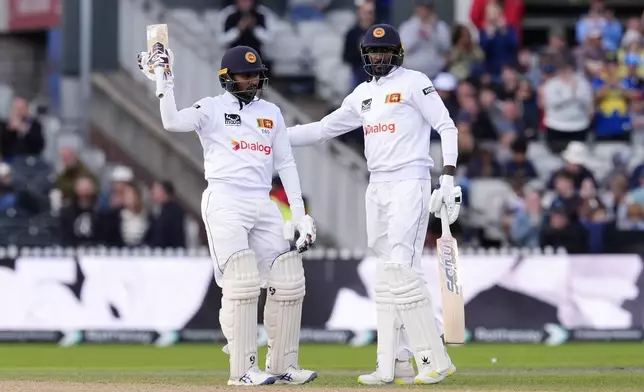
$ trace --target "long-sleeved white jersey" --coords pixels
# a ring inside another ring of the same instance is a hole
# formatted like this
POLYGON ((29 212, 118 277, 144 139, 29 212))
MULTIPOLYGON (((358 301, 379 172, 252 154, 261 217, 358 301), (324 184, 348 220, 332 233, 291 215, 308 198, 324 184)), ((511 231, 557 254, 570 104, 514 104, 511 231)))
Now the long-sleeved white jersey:
POLYGON ((208 189, 219 194, 235 197, 260 198, 268 197, 272 184, 273 169, 277 170, 286 191, 294 222, 305 215, 298 175, 281 110, 275 105, 260 99, 241 107, 238 99, 228 92, 215 97, 207 97, 200 100, 191 107, 177 111, 173 90, 168 88, 161 101, 160 107, 163 125, 166 130, 177 132, 187 132, 196 131, 203 147, 204 155, 205 177, 208 182, 208 189))
POLYGON ((360 84, 343 102, 340 108, 328 115, 318 122, 288 128, 291 146, 303 146, 321 143, 362 126, 364 131, 366 159, 372 182, 381 182, 411 179, 428 179, 434 162, 429 155, 430 135, 432 127, 440 134, 444 165, 456 165, 458 155, 457 130, 442 100, 437 93, 428 77, 419 72, 400 67, 387 76, 360 84))

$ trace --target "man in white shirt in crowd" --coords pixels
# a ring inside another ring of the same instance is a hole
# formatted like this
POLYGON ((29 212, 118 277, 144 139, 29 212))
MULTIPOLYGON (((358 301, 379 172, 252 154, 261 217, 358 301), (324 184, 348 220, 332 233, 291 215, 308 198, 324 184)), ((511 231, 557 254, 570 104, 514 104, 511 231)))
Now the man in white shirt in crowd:
POLYGON ((224 350, 230 355, 230 377, 227 385, 302 384, 317 378, 316 372, 298 368, 299 335, 305 283, 301 254, 315 242, 316 231, 313 219, 305 213, 298 175, 282 114, 276 105, 260 99, 258 95, 267 84, 266 69, 257 51, 244 45, 228 49, 221 61, 220 81, 226 92, 216 97, 205 97, 189 108, 177 110, 173 93, 172 52, 139 55, 139 66, 148 77, 154 80, 153 70, 160 65, 166 67, 164 95, 159 102, 164 129, 175 132, 196 132, 204 149, 205 177, 208 183, 202 199, 202 211, 217 284, 221 287, 223 296, 219 318, 222 330, 228 342, 224 350), (261 287, 269 288, 264 315, 269 347, 265 372, 259 369, 257 351, 257 308, 261 287), (294 223, 284 222, 278 206, 268 197, 274 168, 278 173, 287 193, 294 223), (298 250, 290 251, 289 241, 294 239, 295 229, 301 234, 295 244, 298 250))
POLYGON ((445 67, 451 47, 451 33, 450 28, 444 21, 440 20, 434 10, 434 0, 416 0, 416 10, 415 15, 400 25, 400 34, 402 42, 405 48, 406 58, 406 68, 412 69, 423 73, 432 79, 438 75, 445 67))
POLYGON ((371 81, 360 84, 343 102, 341 107, 318 122, 287 129, 292 146, 315 145, 363 126, 364 131, 365 153, 371 180, 366 193, 366 205, 368 246, 374 251, 379 260, 375 292, 378 341, 376 372, 358 377, 360 383, 372 385, 413 382, 423 384, 437 383, 456 371, 444 347, 433 313, 431 301, 422 273, 421 259, 430 213, 438 217, 442 208, 447 208, 450 224, 457 219, 460 209, 461 190, 453 185, 457 157, 457 130, 444 104, 426 75, 402 67, 404 52, 398 32, 391 25, 381 24, 370 27, 362 40, 361 51, 365 70, 371 77, 371 81), (431 192, 430 169, 434 166, 429 154, 431 128, 441 135, 445 174, 440 179, 440 189, 431 192), (410 361, 413 352, 418 368, 417 377, 410 361))

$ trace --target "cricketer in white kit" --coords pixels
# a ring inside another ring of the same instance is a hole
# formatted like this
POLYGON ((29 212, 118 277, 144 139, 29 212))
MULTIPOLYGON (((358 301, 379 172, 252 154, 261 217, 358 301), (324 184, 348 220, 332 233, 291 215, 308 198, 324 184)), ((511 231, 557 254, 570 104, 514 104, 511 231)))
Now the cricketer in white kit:
POLYGON ((457 130, 445 106, 428 77, 421 73, 403 68, 404 49, 397 31, 389 25, 380 24, 372 27, 365 34, 361 47, 365 69, 371 76, 371 81, 360 84, 343 102, 341 107, 318 122, 288 128, 291 146, 304 146, 320 143, 360 127, 364 128, 365 154, 370 174, 370 182, 365 195, 368 245, 378 257, 379 263, 375 290, 378 342, 376 372, 358 377, 361 384, 415 383, 426 384, 439 382, 456 371, 447 353, 432 310, 431 299, 423 278, 421 260, 430 214, 440 217, 441 206, 446 206, 451 224, 457 219, 460 209, 461 189, 453 184, 458 151, 457 144, 457 130), (429 155, 430 135, 432 127, 441 135, 444 165, 444 174, 440 180, 440 188, 432 193, 430 175, 433 162, 429 155), (412 354, 419 370, 417 376, 410 361, 412 354))
POLYGON ((266 70, 257 52, 250 47, 238 46, 227 50, 221 61, 220 81, 226 92, 218 96, 203 98, 192 106, 178 111, 174 100, 171 52, 139 55, 139 64, 145 75, 154 80, 153 68, 166 65, 164 97, 159 100, 163 125, 166 130, 176 132, 196 131, 204 150, 205 177, 208 183, 202 198, 202 215, 206 229, 216 282, 222 289, 223 296, 219 317, 222 329, 228 343, 224 350, 230 357, 230 377, 227 385, 304 384, 318 377, 315 372, 299 368, 298 357, 302 304, 305 293, 305 281, 301 255, 316 239, 316 229, 313 219, 305 213, 298 175, 282 114, 277 106, 259 98, 258 93, 267 85, 266 70), (268 292, 264 315, 264 323, 268 336, 268 351, 265 371, 259 370, 257 346, 258 331, 257 308, 261 288, 267 288, 268 292), (291 208, 293 223, 285 222, 277 206, 269 197, 274 168, 278 172, 286 191, 291 208), (296 229, 300 234, 295 244, 297 249, 291 252, 289 241, 294 239, 296 229))

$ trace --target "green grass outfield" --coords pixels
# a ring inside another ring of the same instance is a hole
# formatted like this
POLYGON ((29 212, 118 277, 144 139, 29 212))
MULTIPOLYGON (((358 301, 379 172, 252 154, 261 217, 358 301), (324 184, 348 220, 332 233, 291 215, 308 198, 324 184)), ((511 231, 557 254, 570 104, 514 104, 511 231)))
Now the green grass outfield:
MULTIPOLYGON (((601 343, 597 344, 570 344, 554 347, 518 344, 473 344, 449 349, 451 357, 458 368, 458 373, 440 384, 440 390, 494 391, 498 390, 555 391, 644 391, 644 344, 601 343)), ((0 345, 0 380, 49 380, 87 382, 209 386, 225 384, 228 357, 221 352, 221 346, 209 345, 184 345, 162 348, 149 346, 105 345, 82 346, 63 348, 51 345, 23 344, 0 345)), ((332 389, 358 386, 355 378, 363 372, 372 371, 375 364, 375 346, 353 347, 330 345, 302 345, 300 357, 301 366, 319 371, 319 378, 311 386, 332 389)), ((420 386, 420 388, 436 388, 436 386, 420 386)))

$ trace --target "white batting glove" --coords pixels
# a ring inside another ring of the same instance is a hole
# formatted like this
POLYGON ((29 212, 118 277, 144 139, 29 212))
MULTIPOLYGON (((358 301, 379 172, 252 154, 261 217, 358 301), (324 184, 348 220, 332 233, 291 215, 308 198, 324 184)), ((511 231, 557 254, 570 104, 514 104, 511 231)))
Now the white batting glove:
POLYGON ((147 52, 140 52, 137 57, 137 64, 142 73, 149 79, 155 81, 154 69, 160 66, 165 68, 164 77, 166 81, 172 81, 173 77, 172 71, 172 67, 174 60, 173 52, 169 49, 165 49, 165 53, 159 52, 154 52, 151 54, 147 52))
POLYGON ((295 238, 295 231, 299 231, 299 235, 296 240, 295 245, 299 253, 303 253, 312 246, 316 239, 316 226, 314 220, 308 215, 306 215, 297 222, 287 221, 284 227, 284 238, 288 241, 293 241, 295 238))
POLYGON ((457 220, 460 212, 460 207, 462 200, 462 191, 460 186, 454 186, 454 176, 444 175, 440 179, 440 187, 432 192, 430 200, 430 213, 433 213, 435 217, 440 218, 440 214, 443 204, 447 208, 449 223, 452 224, 457 220))

